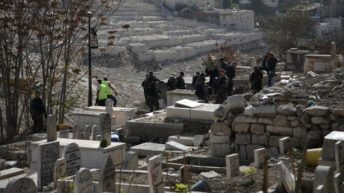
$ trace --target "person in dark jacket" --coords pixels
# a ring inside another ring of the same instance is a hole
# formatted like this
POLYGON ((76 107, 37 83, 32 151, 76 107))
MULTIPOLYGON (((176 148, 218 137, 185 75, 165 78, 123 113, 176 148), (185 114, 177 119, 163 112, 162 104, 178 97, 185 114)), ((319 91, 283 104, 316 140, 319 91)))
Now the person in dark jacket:
POLYGON ((225 74, 225 70, 223 69, 220 70, 220 75, 218 79, 217 78, 216 89, 216 98, 215 103, 217 104, 221 104, 227 99, 228 93, 228 79, 226 75, 225 74))
POLYGON ((233 64, 235 64, 230 63, 226 65, 225 68, 226 75, 228 79, 228 96, 231 96, 233 92, 233 89, 234 85, 233 80, 235 77, 235 68, 233 64))
POLYGON ((270 53, 267 60, 267 67, 266 65, 267 70, 268 80, 269 87, 273 86, 274 84, 274 78, 276 74, 275 75, 276 70, 275 69, 277 64, 277 60, 272 53, 270 53))
POLYGON ((214 64, 214 68, 212 69, 206 68, 205 72, 209 77, 209 86, 210 88, 208 93, 210 94, 214 94, 216 89, 215 86, 216 88, 216 83, 219 76, 219 72, 217 64, 214 64))
POLYGON ((148 105, 150 109, 150 112, 154 112, 154 106, 156 110, 160 110, 159 101, 159 91, 158 84, 156 84, 160 81, 154 76, 152 72, 150 72, 148 76, 144 82, 143 83, 144 90, 146 90, 147 100, 148 105))
POLYGON ((202 100, 207 103, 208 102, 207 95, 207 90, 205 80, 206 82, 205 75, 204 73, 201 73, 195 84, 195 95, 199 98, 197 99, 202 100))
POLYGON ((30 105, 30 113, 32 117, 33 123, 34 123, 31 129, 32 129, 32 132, 35 133, 42 132, 43 130, 43 116, 46 117, 47 117, 46 111, 42 100, 40 97, 40 93, 41 92, 37 91, 35 93, 35 98, 32 99, 30 105))
POLYGON ((197 82, 200 77, 200 72, 195 72, 197 73, 193 76, 192 83, 193 87, 195 88, 197 82))
POLYGON ((176 78, 173 76, 171 76, 168 80, 166 84, 167 90, 168 91, 175 90, 176 88, 176 78))
POLYGON ((262 88, 263 73, 262 73, 261 69, 257 66, 254 67, 254 71, 255 72, 251 73, 250 77, 249 81, 250 79, 251 88, 254 94, 259 92, 262 88))
POLYGON ((176 88, 179 89, 186 89, 186 87, 184 79, 184 72, 180 72, 180 75, 177 77, 176 82, 176 88))

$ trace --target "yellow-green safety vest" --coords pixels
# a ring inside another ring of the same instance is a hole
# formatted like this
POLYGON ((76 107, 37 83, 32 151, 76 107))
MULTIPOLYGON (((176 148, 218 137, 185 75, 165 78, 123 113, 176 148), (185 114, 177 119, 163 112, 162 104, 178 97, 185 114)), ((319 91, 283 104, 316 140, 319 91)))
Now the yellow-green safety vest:
POLYGON ((101 83, 99 86, 99 89, 98 100, 102 100, 107 99, 107 88, 105 84, 101 83))
POLYGON ((107 95, 112 95, 112 92, 109 86, 109 85, 108 81, 102 80, 102 85, 103 83, 106 87, 106 91, 107 95))

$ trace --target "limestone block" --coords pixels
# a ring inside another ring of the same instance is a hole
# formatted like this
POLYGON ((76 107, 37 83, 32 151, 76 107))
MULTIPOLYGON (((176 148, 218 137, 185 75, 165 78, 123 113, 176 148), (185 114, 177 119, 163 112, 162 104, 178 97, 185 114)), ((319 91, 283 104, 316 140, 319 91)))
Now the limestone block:
POLYGON ((174 141, 187 146, 193 146, 193 137, 191 136, 179 136, 175 135, 173 136, 169 136, 167 141, 174 141))
POLYGON ((230 144, 230 141, 229 136, 222 136, 214 135, 210 135, 210 141, 211 143, 230 144))
POLYGON ((324 124, 328 124, 331 122, 329 120, 323 117, 312 117, 311 119, 311 123, 314 124, 319 125, 324 124))
POLYGON ((273 120, 273 121, 272 125, 276 126, 287 127, 289 126, 289 123, 286 116, 282 115, 277 115, 273 120))
POLYGON ((234 122, 232 126, 233 131, 239 133, 247 133, 250 127, 250 124, 248 123, 240 123, 234 122))
POLYGON ((291 116, 296 115, 297 112, 296 107, 295 107, 291 104, 287 104, 285 105, 281 105, 277 107, 277 113, 280 114, 287 116, 291 116))
POLYGON ((258 148, 260 149, 255 149, 254 152, 254 166, 258 168, 263 168, 263 165, 265 160, 267 156, 267 150, 264 148, 258 148))
POLYGON ((283 155, 290 150, 291 146, 291 142, 290 142, 291 140, 290 139, 292 138, 288 137, 282 137, 284 138, 280 138, 279 141, 279 150, 281 155, 283 155))
POLYGON ((168 141, 170 142, 166 142, 165 145, 165 149, 168 150, 173 150, 182 151, 186 151, 190 150, 190 148, 184 145, 174 141, 168 141))
POLYGON ((257 145, 262 145, 267 146, 269 142, 269 137, 266 135, 252 135, 252 144, 257 145))
POLYGON ((225 102, 223 103, 227 108, 229 110, 233 113, 240 113, 244 112, 244 110, 248 103, 244 97, 245 96, 239 95, 231 95, 233 96, 229 96, 225 102))
POLYGON ((290 121, 289 123, 290 127, 294 128, 297 127, 301 126, 300 122, 297 120, 293 121, 290 121))
POLYGON ((265 133, 266 127, 265 125, 261 124, 251 124, 250 131, 253 135, 254 134, 261 135, 265 133))
POLYGON ((254 161, 254 150, 264 148, 263 146, 259 145, 248 145, 246 146, 247 154, 247 160, 252 161, 254 161))
POLYGON ((237 148, 236 152, 240 153, 239 154, 240 160, 248 160, 247 153, 247 145, 237 145, 236 149, 237 148))
POLYGON ((287 120, 290 121, 294 121, 299 120, 299 118, 295 116, 287 116, 287 120))
POLYGON ((280 127, 272 126, 268 125, 267 128, 267 132, 274 134, 285 136, 292 136, 293 134, 293 129, 289 127, 280 127))
POLYGON ((305 113, 301 116, 300 120, 303 125, 306 126, 310 124, 310 115, 309 115, 305 113))
POLYGON ((233 121, 233 122, 240 123, 257 123, 258 119, 255 117, 239 116, 237 116, 233 121))
POLYGON ((332 109, 331 112, 333 115, 341 117, 344 117, 344 109, 332 109))
POLYGON ((216 157, 222 157, 231 153, 231 148, 229 144, 210 144, 211 150, 211 154, 216 157))
POLYGON ((329 107, 319 106, 311 106, 313 107, 309 107, 304 110, 304 112, 312 116, 319 116, 319 117, 323 116, 327 116, 329 112, 329 107))
POLYGON ((282 137, 283 139, 283 136, 276 136, 272 135, 270 136, 269 137, 269 146, 271 147, 275 147, 279 148, 279 141, 282 137))
POLYGON ((230 136, 231 134, 231 130, 224 122, 220 122, 214 121, 210 128, 211 133, 214 135, 221 135, 230 136))
POLYGON ((307 129, 303 127, 297 127, 293 128, 293 137, 298 138, 305 138, 307 135, 307 129))
POLYGON ((328 124, 321 124, 320 127, 322 130, 328 130, 332 127, 328 124))
POLYGON ((236 135, 235 133, 235 143, 238 144, 250 144, 251 142, 251 135, 249 134, 241 134, 237 133, 236 135))
POLYGON ((202 120, 211 121, 215 120, 215 110, 220 106, 217 104, 205 104, 203 105, 195 108, 191 108, 191 112, 190 115, 192 120, 202 120))
POLYGON ((307 133, 307 137, 306 139, 308 142, 308 147, 312 148, 317 147, 319 147, 321 144, 322 134, 320 130, 311 130, 307 133))
POLYGON ((252 105, 248 105, 250 106, 245 107, 244 111, 244 115, 250 117, 252 117, 254 115, 253 112, 254 107, 252 105))
POLYGON ((276 107, 275 105, 261 105, 254 107, 253 112, 254 115, 260 117, 273 117, 275 116, 277 112, 276 107))
POLYGON ((172 106, 168 107, 167 106, 166 113, 166 117, 171 118, 175 118, 190 119, 191 117, 191 112, 190 108, 179 108, 172 106))
POLYGON ((258 121, 258 123, 270 125, 272 125, 273 120, 269 118, 259 118, 258 121))
POLYGON ((227 155, 225 159, 226 159, 226 175, 228 180, 229 180, 234 177, 239 175, 240 174, 239 169, 240 165, 239 160, 239 155, 237 154, 230 154, 232 155, 227 155))

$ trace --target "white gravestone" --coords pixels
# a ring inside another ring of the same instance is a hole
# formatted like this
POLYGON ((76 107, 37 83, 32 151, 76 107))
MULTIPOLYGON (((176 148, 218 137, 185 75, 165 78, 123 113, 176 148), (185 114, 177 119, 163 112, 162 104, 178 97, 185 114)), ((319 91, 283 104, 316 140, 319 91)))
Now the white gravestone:
POLYGON ((48 114, 47 121, 47 140, 48 142, 55 141, 56 141, 57 137, 56 120, 55 116, 54 116, 50 114, 49 116, 48 114))
POLYGON ((148 178, 150 189, 150 193, 164 193, 164 186, 162 172, 161 160, 161 156, 159 155, 153 157, 148 160, 148 178))
POLYGON ((267 150, 264 148, 258 148, 260 149, 255 149, 254 152, 254 166, 258 168, 263 168, 264 162, 266 158, 267 154, 267 150))
POLYGON ((57 180, 66 176, 66 160, 63 158, 61 158, 57 160, 54 165, 54 186, 56 189, 57 180))
POLYGON ((6 187, 4 191, 4 193, 38 193, 36 186, 33 180, 29 178, 25 177, 22 178, 16 179, 15 179, 9 182, 6 187))
POLYGON ((115 191, 116 185, 115 187, 116 174, 115 169, 116 169, 112 159, 110 155, 108 155, 102 168, 101 169, 101 181, 103 189, 101 190, 104 192, 115 192, 115 191))
POLYGON ((85 136, 84 134, 84 139, 88 140, 88 138, 89 140, 92 133, 92 126, 90 125, 86 125, 84 130, 85 136))
POLYGON ((89 169, 83 168, 81 168, 77 173, 75 177, 74 193, 93 193, 93 180, 92 175, 89 169))
POLYGON ((102 128, 101 126, 100 131, 101 139, 99 140, 106 140, 109 144, 111 141, 111 117, 109 113, 103 113, 101 116, 102 120, 101 118, 102 128))
POLYGON ((69 176, 75 175, 80 168, 81 166, 81 152, 79 146, 75 143, 70 143, 64 148, 63 155, 66 161, 66 175, 69 176))
POLYGON ((105 102, 105 108, 106 112, 110 114, 111 116, 113 112, 113 105, 114 103, 112 99, 107 99, 105 102))
POLYGON ((239 169, 240 165, 239 160, 239 155, 237 154, 230 154, 232 155, 227 155, 225 159, 226 159, 226 171, 227 179, 229 180, 234 177, 239 175, 240 173, 239 169))
POLYGON ((60 142, 57 141, 53 142, 49 142, 42 144, 39 145, 39 151, 38 164, 37 171, 38 169, 37 176, 37 180, 38 188, 41 190, 44 186, 48 185, 54 181, 54 165, 56 161, 59 157, 59 143, 60 142))
POLYGON ((282 162, 277 165, 278 167, 281 178, 282 183, 284 186, 287 192, 288 193, 295 193, 295 189, 296 185, 295 182, 295 178, 294 176, 282 162))
POLYGON ((138 167, 138 157, 136 153, 137 152, 130 151, 129 150, 126 154, 124 161, 124 169, 129 170, 136 170, 138 167))
POLYGON ((91 132, 90 139, 91 140, 95 140, 96 136, 95 135, 95 131, 99 130, 98 129, 98 126, 97 125, 93 125, 91 132))

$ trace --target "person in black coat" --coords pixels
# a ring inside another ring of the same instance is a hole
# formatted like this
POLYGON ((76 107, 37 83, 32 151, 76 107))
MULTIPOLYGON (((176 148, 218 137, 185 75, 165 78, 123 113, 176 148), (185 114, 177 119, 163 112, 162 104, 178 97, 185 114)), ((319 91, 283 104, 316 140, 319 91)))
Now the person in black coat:
POLYGON ((199 76, 199 77, 195 83, 195 94, 198 98, 198 99, 203 101, 207 103, 208 102, 207 95, 207 90, 205 80, 206 82, 205 75, 206 74, 202 73, 199 76))
POLYGON ((259 92, 262 88, 263 73, 262 73, 261 69, 257 66, 254 67, 254 71, 255 72, 251 73, 250 78, 251 88, 254 94, 259 92))
POLYGON ((33 133, 43 132, 43 116, 46 117, 47 117, 46 111, 42 100, 40 97, 40 93, 41 92, 37 91, 35 93, 35 98, 32 99, 30 105, 30 113, 34 124, 33 125, 31 128, 33 133))
POLYGON ((177 77, 176 82, 176 88, 179 89, 186 89, 186 85, 184 79, 184 72, 180 72, 180 75, 177 77))

